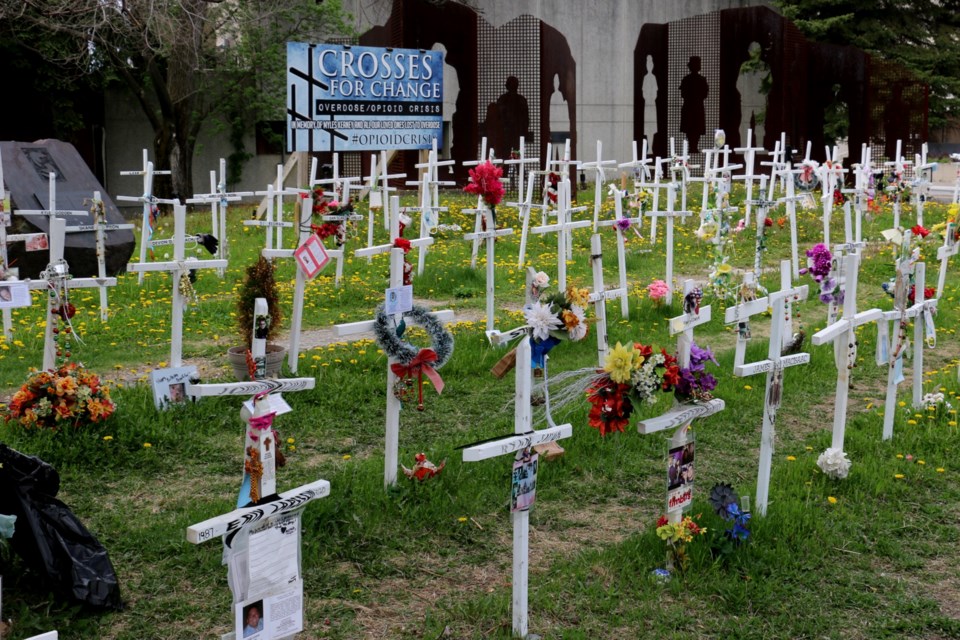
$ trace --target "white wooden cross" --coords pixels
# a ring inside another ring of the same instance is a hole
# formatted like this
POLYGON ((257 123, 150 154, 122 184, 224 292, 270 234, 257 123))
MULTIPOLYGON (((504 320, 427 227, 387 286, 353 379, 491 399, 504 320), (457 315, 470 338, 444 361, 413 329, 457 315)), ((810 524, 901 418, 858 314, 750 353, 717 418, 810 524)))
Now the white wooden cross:
POLYGON ((896 145, 895 158, 890 161, 884 162, 884 166, 889 168, 894 177, 894 181, 884 188, 893 194, 893 209, 894 219, 893 228, 900 228, 901 202, 899 185, 905 180, 905 173, 907 166, 912 163, 906 161, 902 154, 902 140, 898 139, 896 145))
POLYGON ((844 271, 846 277, 843 306, 843 316, 812 336, 812 345, 819 346, 830 342, 834 344, 836 366, 838 370, 835 398, 831 448, 843 452, 849 387, 852 368, 856 365, 857 347, 856 327, 876 321, 882 317, 882 311, 876 308, 857 313, 857 291, 860 254, 850 253, 843 257, 844 271))
POLYGON ((194 258, 185 258, 185 247, 186 209, 185 205, 175 204, 174 209, 173 262, 164 262, 128 264, 128 270, 137 272, 158 271, 170 272, 172 279, 172 288, 171 307, 172 305, 170 367, 182 366, 183 310, 188 301, 184 299, 181 289, 181 279, 188 277, 189 271, 204 268, 219 268, 227 266, 227 261, 222 259, 206 260, 198 260, 194 258))
MULTIPOLYGON (((497 238, 513 234, 513 228, 496 229, 494 219, 489 209, 485 209, 481 212, 486 218, 486 231, 477 232, 463 235, 463 239, 469 241, 484 239, 486 244, 486 331, 494 329, 495 285, 495 244, 497 238)), ((466 208, 463 212, 470 213, 474 211, 466 208)))
POLYGON ((89 212, 85 210, 71 210, 57 209, 56 188, 56 173, 51 171, 48 175, 48 209, 18 209, 15 214, 23 216, 41 216, 51 218, 61 216, 86 216, 89 212))
POLYGON ((766 199, 773 200, 778 180, 781 182, 781 192, 786 192, 786 184, 790 179, 784 172, 789 170, 791 163, 790 159, 786 157, 786 136, 785 132, 781 132, 780 140, 775 142, 774 151, 770 154, 771 160, 759 162, 761 166, 770 167, 770 180, 766 199))
MULTIPOLYGON (((615 204, 615 219, 600 221, 599 227, 612 227, 616 230, 617 238, 618 272, 618 280, 619 288, 626 292, 628 288, 624 230, 621 225, 640 225, 643 221, 642 215, 632 218, 625 218, 623 214, 622 201, 627 192, 614 188, 613 193, 615 204)), ((622 319, 629 319, 629 295, 620 296, 622 319)))
POLYGON ((571 160, 571 141, 568 137, 564 142, 564 146, 561 158, 557 160, 547 159, 547 171, 555 170, 560 176, 561 181, 566 178, 570 179, 570 166, 579 167, 579 161, 571 160))
MULTIPOLYGON (((186 200, 186 204, 196 204, 209 203, 211 207, 211 232, 218 240, 218 247, 214 257, 218 259, 228 259, 229 251, 228 252, 227 216, 229 202, 239 202, 244 197, 251 197, 255 193, 251 191, 241 191, 229 192, 227 189, 226 160, 221 158, 219 162, 219 182, 217 178, 217 171, 210 171, 210 192, 203 194, 195 194, 194 197, 186 200)), ((218 269, 218 276, 223 277, 226 269, 218 269)))
POLYGON ((925 345, 932 348, 935 343, 936 336, 933 318, 937 310, 938 298, 928 299, 924 298, 925 280, 925 263, 919 261, 915 266, 915 296, 914 304, 910 310, 913 314, 914 320, 913 361, 913 408, 919 408, 923 406, 923 354, 925 345))
MULTIPOLYGON (((140 248, 140 264, 146 262, 150 238, 152 237, 153 229, 150 222, 154 207, 158 204, 179 204, 179 200, 173 199, 161 199, 153 196, 153 180, 155 175, 170 175, 171 171, 156 171, 152 162, 148 160, 148 150, 143 148, 143 170, 120 171, 120 176, 142 176, 144 186, 143 195, 136 197, 117 195, 115 200, 125 202, 140 202, 143 206, 140 248)), ((143 285, 144 272, 140 272, 138 276, 138 284, 143 285)))
MULTIPOLYGON (((384 228, 390 230, 390 217, 389 204, 390 194, 398 189, 389 185, 389 180, 400 179, 404 179, 407 177, 406 173, 389 174, 389 170, 388 166, 389 162, 388 155, 386 150, 381 150, 380 157, 380 161, 379 176, 375 176, 376 171, 372 171, 368 179, 373 182, 379 181, 379 205, 383 210, 384 228)), ((371 190, 371 207, 373 207, 373 193, 371 190)))
POLYGON ((666 258, 666 282, 668 289, 664 299, 664 304, 671 305, 673 296, 673 273, 674 251, 673 243, 674 237, 674 219, 679 218, 685 218, 693 213, 687 210, 675 211, 677 183, 672 183, 673 188, 667 190, 667 211, 648 211, 643 214, 652 218, 664 217, 666 221, 666 236, 665 240, 666 258))
POLYGON ((311 193, 310 190, 290 187, 283 188, 283 165, 277 164, 277 181, 279 188, 275 187, 273 183, 268 184, 266 190, 253 192, 257 196, 263 196, 267 202, 266 213, 264 220, 244 220, 244 226, 265 227, 266 231, 265 249, 283 249, 282 230, 286 228, 292 228, 295 224, 283 220, 283 195, 290 195, 302 196, 311 193), (276 237, 273 233, 276 228, 276 237))
MULTIPOLYGON (((66 233, 86 232, 94 231, 96 239, 96 249, 98 269, 98 278, 105 281, 107 277, 105 256, 106 250, 106 232, 135 229, 133 224, 107 224, 106 213, 100 192, 96 191, 91 202, 91 214, 94 220, 92 225, 79 225, 66 228, 66 233)), ((108 322, 108 315, 107 285, 99 286, 100 310, 101 322, 108 322)))
MULTIPOLYGON (((732 324, 736 325, 737 339, 735 346, 734 369, 744 364, 746 347, 752 336, 750 318, 755 315, 771 310, 767 296, 757 298, 758 285, 756 273, 747 270, 743 274, 743 281, 737 291, 736 303, 725 309, 724 323, 728 325, 732 324)), ((788 302, 787 307, 787 325, 783 331, 788 334, 792 333, 792 320, 789 316, 790 306, 788 302)))
POLYGON ((810 353, 783 354, 784 348, 791 343, 793 329, 790 325, 790 303, 807 299, 808 285, 791 286, 791 265, 787 259, 780 264, 781 286, 780 290, 746 305, 738 314, 742 317, 764 312, 772 306, 772 317, 767 358, 761 361, 735 366, 734 376, 744 377, 766 372, 766 377, 756 498, 756 506, 761 516, 766 515, 772 459, 775 437, 775 427, 777 412, 780 406, 783 392, 783 370, 788 367, 809 363, 810 353))
MULTIPOLYGON (((398 467, 399 423, 401 403, 394 393, 394 389, 397 379, 390 365, 397 361, 388 357, 387 367, 386 396, 386 419, 384 486, 389 487, 396 483, 398 467)), ((403 285, 404 255, 402 248, 394 247, 392 243, 355 251, 357 257, 386 253, 390 253, 390 288, 397 288, 403 285)), ((344 337, 372 331, 374 324, 372 320, 335 325, 334 328, 338 337, 344 337)), ((399 238, 399 197, 393 196, 390 203, 391 212, 391 239, 399 238)), ((431 315, 441 322, 448 323, 454 320, 454 312, 449 310, 433 311, 431 315)), ((433 238, 410 240, 412 246, 433 243, 433 238)))
MULTIPOLYGON (((531 349, 529 332, 525 331, 516 351, 515 384, 515 435, 463 448, 463 462, 475 462, 506 455, 515 455, 537 445, 554 442, 572 436, 572 424, 554 425, 551 419, 548 429, 534 430, 530 400, 531 388, 531 349)), ((512 629, 514 637, 528 638, 529 509, 512 512, 513 532, 512 629)))
MULTIPOLYGON (((519 154, 517 158, 504 160, 503 165, 518 165, 518 192, 517 201, 522 202, 529 199, 529 195, 525 197, 524 189, 526 169, 525 165, 530 164, 535 166, 539 166, 540 158, 526 158, 525 153, 525 137, 521 135, 519 146, 519 154)), ((519 206, 514 203, 509 206, 519 206)))
MULTIPOLYGON (((794 278, 799 278, 799 261, 798 232, 796 210, 796 203, 803 198, 796 195, 795 188, 795 181, 792 179, 787 179, 785 186, 785 195, 778 199, 778 202, 785 204, 786 213, 790 229, 792 274, 794 278)), ((788 167, 784 174, 790 176, 792 170, 788 167)))
MULTIPOLYGON (((427 163, 415 164, 416 168, 425 170, 420 181, 416 182, 407 181, 406 185, 420 185, 420 207, 408 207, 407 210, 415 210, 420 212, 420 238, 425 238, 435 231, 438 225, 439 213, 447 211, 449 208, 439 206, 439 187, 456 185, 454 181, 439 181, 439 167, 456 164, 454 160, 438 161, 436 139, 434 139, 432 148, 428 154, 428 159, 427 163)), ((423 275, 427 250, 425 245, 418 250, 418 260, 417 275, 423 275)))
POLYGON ((895 308, 884 312, 878 321, 877 360, 878 365, 887 365, 887 380, 882 438, 886 440, 892 438, 895 414, 897 409, 897 388, 903 377, 903 366, 904 354, 910 346, 907 330, 908 319, 913 319, 915 328, 914 379, 914 406, 919 406, 922 395, 922 376, 923 346, 922 335, 926 314, 935 311, 937 299, 923 300, 923 290, 925 283, 925 264, 916 261, 918 256, 909 250, 911 235, 909 229, 904 235, 900 257, 897 262, 897 277, 893 292, 895 308), (911 283, 911 274, 915 287, 915 304, 908 307, 908 293, 911 283), (894 322, 892 333, 889 325, 894 322))
MULTIPOLYGON (((670 140, 670 164, 671 182, 674 192, 679 188, 681 195, 681 210, 687 210, 687 189, 690 179, 690 169, 698 167, 689 164, 690 156, 688 150, 688 141, 684 138, 682 146, 682 154, 676 155, 674 147, 675 141, 672 137, 670 140), (676 178, 679 173, 679 180, 676 178)), ((651 242, 655 243, 656 228, 657 218, 651 218, 651 242)), ((668 189, 668 198, 670 197, 668 189)))
POLYGON ((600 234, 594 233, 591 238, 591 263, 593 275, 593 291, 588 297, 589 302, 594 305, 594 312, 596 320, 595 325, 599 366, 603 367, 608 352, 606 309, 606 300, 621 298, 621 300, 627 296, 627 290, 624 286, 613 289, 606 289, 604 284, 602 258, 602 244, 600 234))
POLYGON ((872 149, 865 142, 861 146, 861 161, 853 165, 854 189, 843 189, 842 193, 852 194, 854 199, 854 207, 856 215, 855 221, 854 242, 861 246, 862 240, 862 223, 867 205, 873 172, 871 159, 872 149))
MULTIPOLYGON (((766 250, 766 229, 765 222, 771 208, 777 205, 779 201, 772 201, 766 199, 762 197, 747 203, 757 206, 756 232, 754 266, 754 271, 758 278, 762 270, 762 258, 763 254, 766 250)), ((766 190, 766 176, 762 176, 760 182, 760 191, 762 195, 766 190)))
POLYGON ((948 266, 949 258, 957 255, 960 250, 960 240, 957 240, 957 235, 960 231, 960 227, 957 221, 947 223, 945 231, 944 244, 937 250, 937 258, 940 262, 937 289, 937 298, 942 298, 948 266))
MULTIPOLYGON (((288 351, 288 367, 293 373, 297 372, 299 358, 305 290, 307 278, 302 269, 297 266, 295 277, 295 288, 293 298, 293 307, 291 315, 290 336, 290 345, 288 351)), ((298 247, 305 243, 312 234, 311 224, 312 216, 312 199, 306 198, 301 201, 298 247)), ((269 260, 276 259, 290 259, 295 257, 295 249, 263 249, 260 254, 269 260)), ((342 270, 343 249, 339 248, 335 250, 325 249, 328 255, 337 260, 337 284, 342 270)))
MULTIPOLYGON (((685 444, 688 440, 688 432, 692 426, 693 420, 706 417, 723 410, 726 404, 722 399, 714 398, 704 402, 678 404, 675 400, 673 407, 660 416, 640 421, 638 425, 638 433, 646 435, 672 428, 677 429, 671 440, 671 448, 685 444)), ((695 327, 710 321, 711 317, 711 306, 697 308, 695 304, 688 304, 694 291, 693 280, 685 280, 684 285, 684 313, 671 319, 669 327, 670 335, 677 335, 677 364, 682 368, 689 367, 695 327)), ((679 523, 683 513, 679 510, 672 511, 668 508, 667 518, 672 523, 679 523)))
POLYGON ((52 318, 54 308, 62 302, 56 299, 62 285, 67 290, 81 288, 116 286, 116 278, 74 278, 69 275, 69 267, 63 257, 64 251, 66 220, 54 216, 50 220, 49 243, 49 263, 45 279, 27 280, 30 290, 48 290, 46 318, 44 337, 43 370, 53 369, 56 365, 57 351, 54 329, 55 323, 52 318))
MULTIPOLYGON (((487 138, 482 136, 480 153, 477 160, 463 162, 463 166, 477 166, 488 161, 493 164, 502 164, 503 160, 496 158, 494 154, 495 150, 493 148, 487 149, 487 138)), ((474 234, 478 234, 482 231, 484 216, 483 212, 487 206, 483 200, 483 196, 479 195, 476 208, 471 210, 475 215, 475 223, 474 234)), ((475 269, 477 260, 480 238, 476 237, 472 242, 471 255, 471 269, 475 269)))
POLYGON ((824 240, 823 241, 826 246, 830 247, 830 227, 834 204, 834 191, 843 184, 843 175, 848 171, 840 164, 838 147, 834 146, 832 150, 827 148, 827 159, 819 168, 819 174, 821 182, 822 196, 824 240))
MULTIPOLYGON (((255 486, 258 501, 250 501, 250 492, 239 495, 237 508, 231 512, 202 521, 187 528, 186 537, 191 544, 199 544, 218 538, 222 539, 224 564, 228 566, 227 575, 235 611, 245 603, 258 599, 264 603, 266 616, 272 616, 275 601, 291 594, 302 602, 302 579, 299 566, 301 534, 300 517, 307 503, 330 495, 329 481, 319 479, 280 494, 276 494, 276 452, 281 443, 275 443, 270 430, 263 430, 256 443, 252 441, 249 422, 253 418, 262 418, 269 410, 269 392, 311 390, 316 384, 312 377, 219 384, 187 384, 186 393, 193 397, 253 395, 253 414, 245 406, 240 415, 245 424, 245 452, 256 446, 261 469, 258 479, 245 473, 244 489, 255 486), (286 568, 279 586, 267 580, 274 572, 262 566, 264 556, 286 568), (271 529, 280 529, 286 537, 284 546, 266 549, 262 547, 271 529), (291 526, 295 532, 294 545, 289 544, 291 526)), ((235 640, 232 632, 222 636, 222 640, 235 640)), ((295 635, 283 635, 284 640, 291 640, 295 635)))
POLYGON ((508 202, 507 205, 518 209, 518 216, 521 222, 521 233, 518 263, 518 268, 522 268, 526 258, 526 247, 529 228, 529 222, 531 209, 536 208, 542 209, 547 205, 539 204, 533 204, 532 200, 536 176, 536 172, 532 171, 528 173, 528 182, 525 197, 520 199, 516 202, 508 202))
POLYGON ((558 286, 561 291, 566 291, 566 264, 568 257, 568 248, 571 243, 569 238, 572 230, 587 227, 592 224, 590 220, 571 221, 571 213, 582 211, 587 207, 572 207, 570 203, 570 179, 562 179, 558 186, 558 192, 557 223, 550 225, 535 227, 531 230, 533 234, 557 233, 557 270, 558 286))
POLYGON ((638 195, 641 189, 648 186, 653 186, 647 182, 651 179, 651 165, 654 161, 648 157, 647 138, 642 139, 642 154, 638 157, 637 151, 637 140, 632 141, 632 161, 618 164, 619 169, 627 168, 631 169, 632 181, 632 192, 634 196, 638 195))
POLYGON ((929 162, 927 156, 928 150, 928 146, 925 141, 921 147, 921 154, 915 154, 914 171, 914 177, 912 195, 915 207, 917 224, 923 226, 923 221, 924 203, 931 193, 931 185, 933 174, 937 169, 939 163, 933 162, 929 162))
POLYGON ((314 158, 311 165, 311 173, 310 186, 311 188, 317 185, 330 185, 334 194, 333 199, 338 201, 342 205, 346 205, 350 200, 351 183, 355 182, 359 183, 361 179, 359 176, 349 177, 340 176, 339 167, 339 153, 333 152, 332 175, 330 178, 322 179, 317 178, 319 165, 318 160, 314 158))
MULTIPOLYGON (((762 174, 754 174, 755 168, 755 159, 757 154, 763 154, 767 152, 763 146, 755 147, 751 146, 753 141, 753 129, 747 128, 747 139, 744 147, 739 147, 734 149, 735 152, 743 155, 744 160, 745 174, 733 176, 733 180, 743 180, 745 185, 746 192, 745 201, 747 205, 745 211, 745 224, 749 226, 751 220, 753 193, 753 181, 760 179, 762 174)), ((760 190, 764 190, 762 186, 760 190)))
POLYGON ((596 145, 597 156, 595 161, 591 162, 585 162, 580 164, 580 169, 585 170, 591 170, 594 174, 594 203, 593 230, 596 231, 598 227, 599 215, 602 203, 603 189, 603 185, 605 181, 605 167, 612 166, 616 166, 616 160, 602 160, 602 141, 597 140, 596 145))

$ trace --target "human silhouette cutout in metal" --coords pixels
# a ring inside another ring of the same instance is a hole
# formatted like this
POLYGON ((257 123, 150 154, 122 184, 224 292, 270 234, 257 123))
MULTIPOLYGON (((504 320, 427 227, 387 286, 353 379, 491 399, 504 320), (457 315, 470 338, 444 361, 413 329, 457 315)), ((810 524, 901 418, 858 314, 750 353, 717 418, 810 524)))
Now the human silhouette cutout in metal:
POLYGON ((709 86, 705 78, 699 73, 701 68, 701 58, 697 56, 690 56, 687 67, 691 72, 683 78, 679 87, 682 100, 680 124, 680 131, 686 135, 690 148, 690 153, 699 153, 698 147, 699 137, 706 132, 705 101, 709 92, 709 86))
POLYGON ((652 55, 646 55, 646 65, 647 73, 644 75, 642 85, 642 95, 644 102, 643 120, 644 128, 644 136, 648 141, 649 149, 653 148, 654 140, 657 130, 657 112, 656 101, 658 94, 658 83, 653 71, 654 67, 654 63, 652 55))

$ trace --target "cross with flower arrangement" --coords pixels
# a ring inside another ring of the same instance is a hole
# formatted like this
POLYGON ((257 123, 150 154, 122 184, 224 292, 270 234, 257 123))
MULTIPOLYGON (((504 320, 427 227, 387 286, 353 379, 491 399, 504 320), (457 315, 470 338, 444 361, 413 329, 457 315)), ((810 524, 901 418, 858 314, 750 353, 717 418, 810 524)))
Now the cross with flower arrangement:
MULTIPOLYGON (((475 213, 474 233, 478 233, 487 229, 485 210, 489 207, 494 229, 496 225, 496 218, 495 207, 502 199, 505 194, 505 190, 500 180, 503 174, 502 169, 494 165, 502 164, 502 160, 495 157, 493 148, 487 148, 487 137, 482 137, 481 146, 477 160, 463 162, 463 166, 471 166, 476 168, 468 170, 469 182, 464 188, 465 192, 474 194, 478 196, 476 208, 464 211, 475 213)), ((471 268, 475 270, 480 239, 475 239, 472 244, 471 259, 471 268)))
POLYGON ((557 217, 557 223, 535 227, 531 231, 535 234, 557 233, 557 272, 558 284, 561 289, 566 289, 566 263, 571 254, 572 240, 572 230, 588 227, 593 223, 589 220, 572 220, 572 214, 586 209, 586 207, 572 207, 570 194, 571 186, 569 180, 564 180, 559 183, 557 217))
POLYGON ((502 169, 487 161, 469 170, 470 181, 464 188, 465 192, 477 195, 479 200, 484 206, 475 210, 465 209, 464 212, 474 212, 481 217, 481 229, 469 234, 465 234, 463 239, 475 243, 482 239, 486 241, 486 329, 492 331, 494 324, 495 272, 495 245, 497 238, 513 234, 513 228, 496 229, 496 206, 503 198, 505 191, 501 181, 502 169))
POLYGON ((900 219, 902 203, 910 198, 909 186, 906 177, 906 169, 911 163, 902 156, 902 140, 896 140, 895 155, 893 159, 884 163, 884 166, 888 168, 890 174, 886 176, 886 185, 881 185, 888 199, 892 201, 892 205, 894 217, 893 228, 901 227, 900 219))
MULTIPOLYGON (((851 372, 856 365, 857 355, 857 327, 882 319, 882 311, 876 308, 857 313, 857 291, 860 254, 848 254, 842 259, 846 276, 845 289, 839 293, 843 307, 843 316, 812 336, 814 347, 833 342, 836 367, 838 371, 834 404, 834 416, 831 446, 818 459, 818 465, 824 473, 834 478, 841 479, 847 477, 851 463, 843 450, 847 407, 851 372)), ((835 300, 837 295, 832 292, 825 294, 821 283, 821 302, 826 299, 835 300)), ((821 252, 817 260, 822 262, 827 257, 821 252)))
MULTIPOLYGON (((617 242, 618 272, 619 289, 627 292, 626 235, 627 231, 631 230, 642 240, 638 228, 642 221, 642 204, 640 210, 640 214, 636 217, 625 216, 623 212, 622 198, 628 193, 617 188, 612 183, 609 187, 609 194, 615 204, 615 216, 613 220, 602 220, 597 225, 601 227, 611 227, 616 230, 617 242)), ((620 299, 621 303, 621 314, 623 319, 629 319, 629 301, 627 295, 621 295, 620 299)), ((649 196, 648 192, 642 191, 649 196)))
POLYGON ((767 296, 744 303, 732 309, 728 308, 724 319, 729 321, 732 315, 741 321, 749 321, 749 317, 772 309, 772 318, 766 359, 745 364, 742 360, 742 350, 738 349, 738 361, 735 365, 734 376, 743 377, 766 373, 759 456, 756 500, 757 508, 761 516, 766 515, 775 436, 776 419, 783 395, 784 369, 809 363, 810 353, 793 353, 801 346, 795 343, 792 327, 791 304, 807 299, 808 285, 792 286, 790 263, 785 259, 780 266, 780 291, 770 292, 767 296))

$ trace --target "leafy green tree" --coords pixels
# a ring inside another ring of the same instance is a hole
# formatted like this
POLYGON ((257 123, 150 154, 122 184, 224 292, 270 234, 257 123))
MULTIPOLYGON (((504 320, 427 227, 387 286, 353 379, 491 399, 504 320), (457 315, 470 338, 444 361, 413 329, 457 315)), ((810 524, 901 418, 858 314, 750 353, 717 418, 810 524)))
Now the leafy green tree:
POLYGON ((203 126, 216 124, 233 129, 264 119, 280 119, 285 101, 285 43, 290 40, 318 42, 349 32, 340 0, 117 0, 0 0, 0 34, 59 66, 65 76, 86 76, 122 84, 136 99, 154 131, 154 150, 158 168, 172 170, 172 192, 184 198, 193 193, 192 164, 197 137, 203 126))
POLYGON ((933 128, 943 127, 960 116, 960 0, 874 0, 870 3, 859 0, 776 0, 783 15, 792 20, 805 35, 815 41, 856 46, 877 57, 901 64, 930 86, 929 126, 933 128))

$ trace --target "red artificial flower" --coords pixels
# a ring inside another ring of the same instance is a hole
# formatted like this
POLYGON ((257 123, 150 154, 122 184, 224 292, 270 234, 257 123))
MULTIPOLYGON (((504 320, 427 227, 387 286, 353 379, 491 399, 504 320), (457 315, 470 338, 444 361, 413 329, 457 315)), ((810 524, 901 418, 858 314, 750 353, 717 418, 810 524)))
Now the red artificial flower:
POLYGON ((640 355, 646 359, 652 356, 652 347, 638 343, 634 343, 634 349, 640 352, 640 355))
POLYGON ((911 228, 912 233, 917 236, 924 238, 930 234, 929 230, 918 224, 911 228))
POLYGON ((764 226, 767 227, 771 227, 773 226, 773 222, 772 218, 768 217, 766 217, 764 221, 764 226))
POLYGON ((844 195, 839 188, 834 190, 833 195, 833 201, 835 206, 842 206, 846 199, 844 195))
POLYGON ((679 384, 680 380, 680 368, 675 364, 671 364, 665 368, 662 378, 662 391, 669 391, 679 384))
POLYGON ((664 515, 661 515, 658 519, 656 525, 657 528, 667 525, 669 522, 668 518, 664 515))
POLYGON ((591 404, 591 409, 588 415, 588 423, 590 427, 598 429, 602 437, 614 431, 624 432, 625 427, 629 425, 629 419, 633 410, 633 406, 627 394, 630 385, 615 383, 606 378, 598 382, 587 389, 588 400, 591 404))
POLYGON ((480 196, 489 206, 495 206, 500 203, 506 192, 500 179, 503 175, 502 169, 488 160, 480 164, 474 169, 469 170, 470 181, 464 188, 465 192, 480 196))
MULTIPOLYGON (((924 287, 924 299, 928 300, 932 299, 936 297, 936 287, 924 287)), ((915 285, 912 285, 908 293, 908 300, 911 304, 915 302, 915 285)))
POLYGON ((408 253, 411 249, 411 245, 410 241, 404 238, 397 237, 394 241, 393 245, 394 247, 403 249, 404 253, 408 253))

